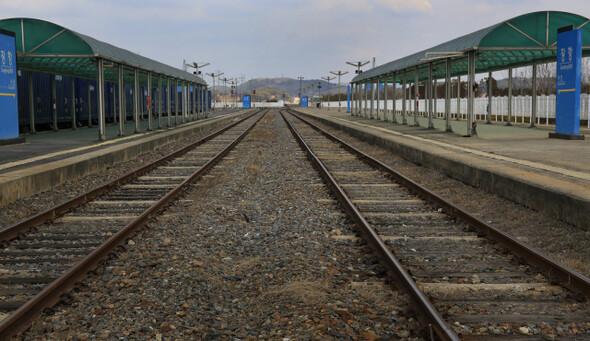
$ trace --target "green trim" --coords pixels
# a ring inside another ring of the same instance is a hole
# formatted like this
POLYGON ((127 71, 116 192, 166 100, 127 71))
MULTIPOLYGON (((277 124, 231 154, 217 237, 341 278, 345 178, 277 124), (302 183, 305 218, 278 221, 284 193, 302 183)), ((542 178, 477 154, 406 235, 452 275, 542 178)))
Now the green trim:
MULTIPOLYGON (((476 50, 476 73, 495 71, 541 63, 556 61, 556 50, 557 28, 572 25, 583 30, 583 56, 590 56, 590 19, 571 13, 548 11, 542 11, 522 15, 460 37, 447 42, 371 69, 353 78, 352 83, 368 80, 395 72, 399 74, 405 69, 412 73, 414 67, 418 67, 419 82, 428 79, 427 65, 431 61, 435 68, 434 77, 440 79, 445 77, 444 62, 448 55, 452 62, 451 76, 467 75, 467 51, 476 50)), ((401 80, 401 76, 396 76, 396 81, 401 80)))
MULTIPOLYGON (((98 40, 44 20, 25 18, 0 19, 0 28, 16 33, 18 69, 89 79, 97 79, 98 72, 97 63, 98 58, 105 60, 105 65, 111 65, 115 66, 124 65, 124 69, 133 71, 137 67, 144 76, 140 78, 140 85, 147 85, 147 72, 152 72, 153 77, 161 75, 165 78, 178 79, 193 84, 208 85, 203 79, 192 74, 98 40)), ((109 67, 104 68, 105 81, 118 83, 118 69, 109 67)), ((133 75, 129 76, 125 73, 124 83, 133 83, 133 75)))

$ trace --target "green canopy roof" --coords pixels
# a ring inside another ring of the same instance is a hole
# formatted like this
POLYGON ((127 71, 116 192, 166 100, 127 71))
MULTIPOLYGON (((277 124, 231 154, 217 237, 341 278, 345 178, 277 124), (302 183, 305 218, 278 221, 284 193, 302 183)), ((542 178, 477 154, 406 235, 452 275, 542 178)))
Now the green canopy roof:
MULTIPOLYGON (((583 56, 590 56, 590 19, 575 14, 551 11, 542 11, 525 14, 477 31, 436 46, 374 68, 364 72, 353 79, 353 83, 380 78, 389 82, 393 81, 393 72, 406 70, 413 80, 413 74, 417 68, 419 81, 428 79, 428 63, 433 62, 433 78, 445 78, 445 69, 444 65, 447 58, 451 59, 451 76, 467 75, 467 52, 476 51, 475 64, 476 73, 488 72, 546 62, 556 61, 557 30, 562 27, 573 25, 575 29, 583 29, 583 56)), ((396 82, 401 82, 401 74, 396 74, 396 82)))
POLYGON ((140 70, 140 84, 147 84, 147 72, 151 72, 154 79, 159 75, 167 79, 180 80, 195 84, 207 85, 207 83, 201 78, 187 72, 150 59, 129 51, 92 38, 47 21, 28 18, 13 18, 0 20, 0 28, 16 33, 17 59, 19 69, 90 79, 97 79, 97 59, 102 58, 105 62, 104 72, 106 81, 118 82, 118 66, 122 65, 124 69, 124 83, 133 83, 133 73, 136 68, 140 70))

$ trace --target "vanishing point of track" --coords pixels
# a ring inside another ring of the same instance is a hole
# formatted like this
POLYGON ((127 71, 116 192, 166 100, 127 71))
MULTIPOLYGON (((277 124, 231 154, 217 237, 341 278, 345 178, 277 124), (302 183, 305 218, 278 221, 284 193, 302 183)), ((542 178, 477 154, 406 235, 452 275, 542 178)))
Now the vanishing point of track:
MULTIPOLYGON (((414 302, 413 306, 421 321, 441 340, 475 339, 512 340, 519 337, 544 339, 542 335, 533 335, 532 328, 554 329, 565 325, 582 330, 590 323, 590 280, 483 221, 426 189, 377 160, 363 153, 298 116, 284 117, 293 134, 349 213, 349 217, 360 227, 360 231, 401 287, 405 288, 414 302)), ((589 338, 588 334, 577 334, 576 339, 589 338)), ((343 240, 354 240, 356 236, 343 236, 343 240)))

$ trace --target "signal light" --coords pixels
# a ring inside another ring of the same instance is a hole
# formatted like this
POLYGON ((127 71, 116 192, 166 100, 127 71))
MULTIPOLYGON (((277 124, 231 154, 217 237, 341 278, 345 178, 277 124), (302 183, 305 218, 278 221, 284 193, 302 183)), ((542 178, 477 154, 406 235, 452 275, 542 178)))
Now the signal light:
POLYGON ((256 90, 253 90, 253 94, 256 94, 256 90))

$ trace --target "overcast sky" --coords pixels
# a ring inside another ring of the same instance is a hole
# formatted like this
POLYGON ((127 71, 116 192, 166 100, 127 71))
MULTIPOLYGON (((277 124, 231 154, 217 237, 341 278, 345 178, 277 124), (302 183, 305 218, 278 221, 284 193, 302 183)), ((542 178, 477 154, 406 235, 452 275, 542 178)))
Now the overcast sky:
POLYGON ((0 0, 2 17, 29 17, 43 19, 181 69, 183 60, 212 63, 203 71, 208 72, 222 71, 229 77, 257 78, 262 77, 283 77, 313 79, 328 76, 330 71, 350 71, 341 81, 349 81, 354 75, 354 69, 344 62, 376 59, 379 65, 525 13, 542 10, 555 10, 571 12, 590 18, 590 1, 586 0, 308 0, 252 0, 246 1, 226 0, 0 0))

